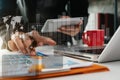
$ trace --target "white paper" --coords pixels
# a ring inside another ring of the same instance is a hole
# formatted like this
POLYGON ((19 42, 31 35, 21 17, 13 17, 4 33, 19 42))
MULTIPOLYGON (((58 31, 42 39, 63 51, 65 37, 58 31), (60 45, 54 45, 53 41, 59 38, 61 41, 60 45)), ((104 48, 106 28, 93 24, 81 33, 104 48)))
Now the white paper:
MULTIPOLYGON (((5 66, 10 68, 4 68, 8 70, 2 70, 3 64, 0 64, 0 71, 1 69, 0 74, 0 76, 6 76, 4 75, 9 76, 26 76, 26 75, 30 76, 34 76, 36 73, 37 72, 29 73, 29 71, 30 67, 37 64, 41 64, 44 65, 43 61, 42 63, 43 58, 41 59, 32 59, 28 57, 27 59, 25 56, 26 61, 30 61, 30 63, 21 64, 21 62, 19 65, 19 59, 18 59, 15 57, 13 58, 12 57, 13 62, 16 61, 17 61, 17 65, 15 65, 9 64, 11 65, 7 65, 5 66), (3 71, 8 71, 7 73, 1 72, 3 71), (16 58, 17 60, 15 60, 16 58)), ((70 70, 71 68, 75 68, 86 67, 90 66, 94 63, 92 62, 86 62, 78 60, 73 58, 62 56, 61 60, 62 59, 63 59, 62 62, 63 60, 62 64, 61 61, 59 64, 58 58, 55 57, 57 56, 52 55, 53 58, 56 58, 52 60, 54 60, 53 63, 51 59, 50 66, 56 67, 61 66, 63 67, 55 68, 46 68, 46 67, 45 65, 41 72, 39 72, 39 74, 52 73, 66 71, 70 70)), ((16 52, 0 51, 0 56, 3 56, 4 54, 1 53, 11 54, 15 54, 15 55, 16 56, 18 56, 22 57, 25 55, 20 55, 20 53, 18 53, 18 55, 16 55, 17 54, 17 52, 16 52)), ((2 59, 3 61, 2 57, 0 57, 0 63, 3 63, 2 59)), ((49 54, 48 58, 50 56, 49 54)), ((8 60, 7 60, 8 62, 10 61, 8 60)), ((8 58, 4 59, 5 60, 8 58)), ((48 50, 47 52, 49 52, 48 50)), ((11 59, 9 60, 11 61, 11 59)))
POLYGON ((58 28, 62 27, 61 26, 67 25, 71 26, 69 25, 75 25, 79 24, 82 19, 83 21, 83 17, 79 17, 75 18, 67 18, 53 19, 48 19, 45 23, 42 29, 41 28, 41 32, 57 32, 58 28))

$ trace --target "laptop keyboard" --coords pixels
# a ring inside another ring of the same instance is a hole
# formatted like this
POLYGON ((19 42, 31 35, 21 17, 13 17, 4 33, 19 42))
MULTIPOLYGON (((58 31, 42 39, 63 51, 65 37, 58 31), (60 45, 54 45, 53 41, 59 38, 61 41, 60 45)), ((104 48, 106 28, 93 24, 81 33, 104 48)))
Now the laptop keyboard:
POLYGON ((94 47, 90 47, 78 46, 72 46, 70 47, 57 45, 57 46, 54 47, 54 50, 64 51, 75 52, 82 52, 87 53, 100 54, 103 50, 105 46, 94 47))

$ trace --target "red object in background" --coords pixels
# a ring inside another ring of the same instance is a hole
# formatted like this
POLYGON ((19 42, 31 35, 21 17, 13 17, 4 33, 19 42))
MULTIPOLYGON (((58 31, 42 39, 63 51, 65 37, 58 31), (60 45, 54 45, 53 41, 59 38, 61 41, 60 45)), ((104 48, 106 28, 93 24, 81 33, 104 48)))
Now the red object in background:
POLYGON ((85 45, 86 44, 89 46, 103 46, 104 44, 104 30, 90 30, 88 31, 84 33, 83 32, 82 39, 85 45))

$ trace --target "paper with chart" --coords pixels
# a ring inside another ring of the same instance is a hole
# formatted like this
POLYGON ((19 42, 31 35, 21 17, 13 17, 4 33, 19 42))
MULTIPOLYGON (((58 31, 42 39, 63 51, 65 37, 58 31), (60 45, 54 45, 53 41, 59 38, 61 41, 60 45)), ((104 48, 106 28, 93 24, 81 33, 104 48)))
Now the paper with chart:
POLYGON ((37 74, 42 74, 53 73, 58 72, 69 71, 71 68, 86 67, 90 66, 94 63, 90 62, 85 62, 75 59, 63 56, 54 55, 50 55, 46 56, 48 54, 42 53, 40 51, 36 53, 38 53, 43 54, 42 58, 41 56, 37 56, 36 58, 36 56, 32 57, 21 54, 20 54, 17 52, 6 52, 8 53, 0 51, 0 76, 5 76, 3 77, 8 76, 35 76, 37 74), (3 53, 7 53, 4 55, 1 53, 3 53))

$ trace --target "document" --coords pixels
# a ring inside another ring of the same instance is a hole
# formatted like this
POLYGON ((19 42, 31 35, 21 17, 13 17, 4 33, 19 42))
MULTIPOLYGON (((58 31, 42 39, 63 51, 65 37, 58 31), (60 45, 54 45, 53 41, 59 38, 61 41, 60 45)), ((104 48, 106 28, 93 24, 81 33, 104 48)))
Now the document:
POLYGON ((42 29, 41 28, 41 32, 57 32, 58 28, 60 28, 62 26, 70 26, 68 27, 79 24, 82 19, 83 21, 83 17, 76 17, 74 18, 67 18, 53 19, 48 19, 45 23, 42 29))
POLYGON ((42 53, 38 51, 36 52, 41 54, 39 56, 35 56, 31 57, 32 56, 23 55, 22 53, 16 52, 8 52, 7 50, 7 54, 5 51, 0 51, 0 76, 6 77, 23 76, 35 76, 37 74, 43 74, 52 73, 59 72, 68 71, 72 68, 76 68, 85 67, 92 66, 93 63, 91 62, 85 62, 75 59, 63 56, 53 55, 48 55, 44 53, 42 53), (6 53, 4 54, 1 53, 6 53))

